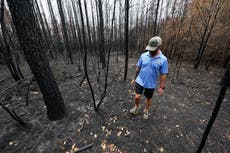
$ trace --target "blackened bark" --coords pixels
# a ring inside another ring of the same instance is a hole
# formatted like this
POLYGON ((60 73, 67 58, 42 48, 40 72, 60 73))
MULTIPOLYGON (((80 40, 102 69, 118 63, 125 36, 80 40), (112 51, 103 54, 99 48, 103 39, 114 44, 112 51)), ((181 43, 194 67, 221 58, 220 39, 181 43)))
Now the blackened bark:
POLYGON ((96 51, 95 53, 97 54, 97 49, 98 47, 97 48, 96 37, 96 33, 95 18, 98 16, 94 15, 94 12, 93 9, 94 11, 93 6, 93 1, 91 1, 91 8, 92 12, 91 10, 92 16, 91 14, 93 29, 93 33, 92 38, 93 36, 93 42, 92 47, 94 48, 91 48, 95 51, 96 51))
POLYGON ((127 77, 128 61, 128 54, 129 56, 128 49, 128 29, 129 21, 128 23, 129 19, 129 0, 125 0, 125 66, 124 77, 124 81, 126 81, 127 77))
POLYGON ((219 2, 215 5, 217 6, 216 10, 213 10, 214 14, 214 15, 211 14, 208 19, 208 21, 205 27, 205 29, 203 33, 202 38, 200 42, 198 51, 197 55, 195 59, 194 65, 194 69, 198 69, 199 66, 204 53, 207 47, 208 43, 208 42, 213 31, 214 27, 216 23, 217 17, 221 9, 224 5, 225 4, 220 1, 216 1, 219 2))
POLYGON ((65 106, 54 76, 51 69, 44 51, 39 47, 45 42, 42 42, 42 35, 37 23, 35 21, 35 14, 33 11, 33 0, 7 0, 8 4, 16 30, 17 35, 22 48, 24 52, 25 56, 30 68, 36 79, 40 89, 43 95, 44 100, 47 107, 47 115, 50 120, 59 120, 65 116, 65 106))
POLYGON ((116 4, 116 0, 114 0, 113 13, 111 27, 111 31, 109 41, 110 39, 109 43, 109 47, 108 49, 107 60, 106 69, 104 86, 104 90, 101 96, 101 100, 100 98, 98 105, 97 103, 96 111, 98 111, 101 104, 102 104, 103 100, 106 96, 107 92, 108 80, 109 70, 110 56, 112 44, 113 34, 113 30, 115 15, 116 4))
POLYGON ((15 80, 17 82, 22 79, 24 78, 24 77, 20 69, 19 65, 16 64, 13 60, 13 55, 10 46, 11 37, 10 39, 9 35, 6 24, 5 25, 4 16, 4 0, 2 0, 1 3, 1 15, 0 19, 2 35, 3 36, 4 46, 2 42, 1 45, 2 45, 1 49, 2 55, 4 57, 5 61, 4 63, 6 64, 12 76, 15 80))
POLYGON ((96 110, 97 112, 96 102, 94 94, 94 90, 93 89, 90 81, 88 76, 87 61, 87 55, 88 57, 87 53, 86 40, 85 35, 84 22, 82 9, 81 4, 81 0, 79 0, 78 3, 80 11, 80 15, 82 27, 82 32, 83 42, 84 58, 84 70, 85 76, 89 85, 93 101, 94 105, 95 112, 96 110))
POLYGON ((65 21, 64 13, 62 4, 61 0, 57 0, 57 3, 59 12, 61 19, 62 27, 63 31, 64 41, 66 47, 67 53, 67 55, 70 60, 71 64, 75 63, 73 62, 73 58, 72 53, 70 49, 70 43, 68 34, 65 21))
POLYGON ((158 12, 159 8, 160 0, 157 1, 157 6, 155 14, 154 27, 154 36, 157 35, 157 24, 158 16, 158 12))
POLYGON ((92 53, 92 47, 91 34, 89 21, 88 16, 87 4, 85 3, 87 3, 86 0, 84 0, 85 14, 86 18, 87 32, 88 34, 89 48, 90 53, 92 53))
POLYGON ((216 102, 215 108, 214 109, 212 113, 212 115, 204 132, 203 135, 202 139, 198 148, 196 152, 197 153, 201 153, 207 139, 209 133, 216 118, 220 109, 222 102, 225 96, 226 89, 230 87, 230 65, 228 65, 227 69, 221 81, 221 87, 218 98, 216 102))
MULTIPOLYGON (((76 12, 77 9, 76 4, 74 0, 71 0, 73 12, 75 20, 75 26, 76 28, 78 41, 80 49, 79 49, 82 54, 83 54, 83 43, 82 38, 81 31, 79 23, 80 19, 79 21, 77 14, 78 16, 77 10, 76 12)), ((78 56, 78 57, 82 58, 79 56, 78 56)))
POLYGON ((63 46, 61 40, 61 39, 58 28, 57 24, 58 26, 56 19, 54 15, 54 13, 51 2, 49 1, 51 0, 47 0, 49 10, 52 22, 54 32, 54 36, 57 40, 55 44, 57 44, 56 46, 60 54, 61 53, 63 57, 64 55, 63 50, 63 46))
POLYGON ((104 21, 103 16, 102 5, 102 1, 100 0, 98 0, 98 4, 99 18, 99 42, 100 40, 99 45, 100 43, 99 47, 100 45, 99 49, 100 61, 102 63, 102 67, 105 68, 106 64, 105 58, 105 54, 104 39, 104 21))

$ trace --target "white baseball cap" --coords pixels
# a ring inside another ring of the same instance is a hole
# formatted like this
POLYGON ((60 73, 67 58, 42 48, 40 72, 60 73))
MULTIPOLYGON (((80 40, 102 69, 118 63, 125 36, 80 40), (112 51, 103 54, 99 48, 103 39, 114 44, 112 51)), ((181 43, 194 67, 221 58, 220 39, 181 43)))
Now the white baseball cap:
POLYGON ((152 37, 149 41, 148 46, 147 44, 146 50, 151 51, 156 51, 157 48, 162 45, 162 41, 160 37, 159 36, 156 36, 152 37))

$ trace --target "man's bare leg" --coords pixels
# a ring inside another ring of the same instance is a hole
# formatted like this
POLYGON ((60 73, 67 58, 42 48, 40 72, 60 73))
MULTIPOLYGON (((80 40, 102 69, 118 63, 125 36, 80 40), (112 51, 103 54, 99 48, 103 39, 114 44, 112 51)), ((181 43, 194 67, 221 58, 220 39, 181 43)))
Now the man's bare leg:
POLYGON ((137 114, 139 111, 140 105, 140 101, 141 95, 139 94, 135 94, 135 105, 131 110, 130 108, 130 113, 135 114, 137 114))
POLYGON ((152 99, 150 98, 151 99, 146 99, 145 107, 144 112, 145 112, 149 111, 152 103, 152 99))
POLYGON ((135 105, 138 109, 140 106, 140 102, 141 94, 137 94, 136 92, 135 97, 135 105))
POLYGON ((146 102, 144 112, 143 118, 146 119, 150 118, 149 117, 149 111, 151 106, 152 100, 150 99, 146 99, 146 102))

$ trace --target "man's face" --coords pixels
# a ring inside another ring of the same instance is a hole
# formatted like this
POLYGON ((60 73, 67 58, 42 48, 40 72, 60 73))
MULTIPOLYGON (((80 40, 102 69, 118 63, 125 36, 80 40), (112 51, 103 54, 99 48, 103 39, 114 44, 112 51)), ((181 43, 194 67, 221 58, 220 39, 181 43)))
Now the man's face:
POLYGON ((155 56, 157 54, 157 50, 159 49, 154 50, 156 51, 149 51, 152 56, 155 56))
POLYGON ((154 53, 158 53, 156 52, 160 49, 159 48, 158 46, 154 51, 149 51, 152 52, 154 55, 154 53))

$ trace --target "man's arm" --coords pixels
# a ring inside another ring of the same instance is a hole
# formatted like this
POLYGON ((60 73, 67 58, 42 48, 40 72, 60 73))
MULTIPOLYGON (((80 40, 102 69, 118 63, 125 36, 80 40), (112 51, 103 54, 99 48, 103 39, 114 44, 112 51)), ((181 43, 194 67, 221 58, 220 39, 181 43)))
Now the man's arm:
POLYGON ((160 74, 160 88, 164 89, 165 88, 166 78, 166 74, 162 74, 161 76, 160 74))
POLYGON ((137 65, 133 79, 133 80, 137 80, 136 79, 140 72, 140 69, 137 65))
POLYGON ((160 77, 160 85, 158 90, 158 94, 161 95, 163 94, 163 90, 165 89, 166 78, 166 74, 161 74, 160 77))
POLYGON ((140 67, 137 66, 135 72, 135 73, 132 79, 131 84, 131 85, 135 85, 135 81, 140 72, 140 67))

